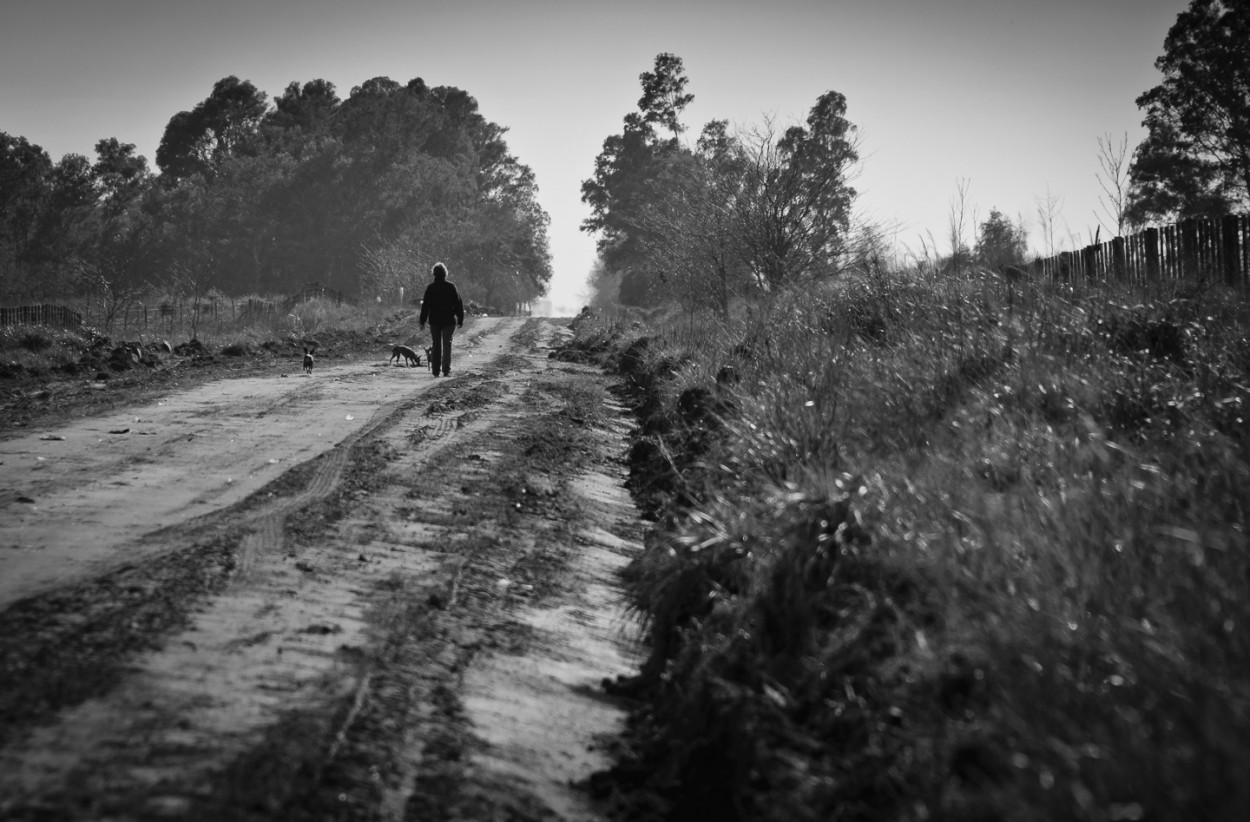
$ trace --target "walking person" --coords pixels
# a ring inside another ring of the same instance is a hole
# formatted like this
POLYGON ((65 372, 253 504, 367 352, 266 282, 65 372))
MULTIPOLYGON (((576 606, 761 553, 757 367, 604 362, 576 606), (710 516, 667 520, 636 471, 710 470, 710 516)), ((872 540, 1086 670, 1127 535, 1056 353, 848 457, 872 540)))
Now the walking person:
POLYGON ((447 268, 441 261, 432 267, 433 281, 427 286, 423 297, 418 325, 423 329, 428 320, 432 336, 431 368, 434 375, 449 376, 451 359, 451 342, 455 328, 463 326, 464 312, 462 301, 455 285, 447 280, 447 268))

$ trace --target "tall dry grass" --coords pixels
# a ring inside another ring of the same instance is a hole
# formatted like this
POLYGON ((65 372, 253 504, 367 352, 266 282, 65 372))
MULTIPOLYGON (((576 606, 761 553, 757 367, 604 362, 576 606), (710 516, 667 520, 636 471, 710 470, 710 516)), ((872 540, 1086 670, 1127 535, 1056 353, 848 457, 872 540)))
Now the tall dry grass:
POLYGON ((725 325, 692 326, 687 318, 623 335, 673 375, 654 381, 643 432, 653 444, 636 463, 635 488, 660 487, 648 549, 627 575, 631 600, 651 640, 652 654, 633 690, 650 701, 639 755, 676 817, 700 808, 732 818, 1237 819, 1250 817, 1250 787, 1241 775, 1250 752, 1250 569, 1246 531, 1250 481, 1250 318, 1244 294, 1084 289, 879 274, 782 295, 725 325))

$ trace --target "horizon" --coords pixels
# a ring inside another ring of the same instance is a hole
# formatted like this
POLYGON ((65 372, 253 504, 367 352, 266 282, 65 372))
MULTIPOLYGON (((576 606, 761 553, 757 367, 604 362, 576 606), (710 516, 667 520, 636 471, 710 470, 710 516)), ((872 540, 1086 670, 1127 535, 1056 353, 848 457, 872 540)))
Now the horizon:
POLYGON ((14 10, 0 40, 0 130, 41 146, 56 161, 69 152, 92 157, 96 141, 112 137, 134 145, 155 173, 155 151, 170 117, 205 100, 215 82, 230 74, 251 82, 272 101, 289 83, 328 79, 345 100, 352 87, 378 76, 458 87, 477 99, 482 116, 506 128, 509 150, 537 176, 540 203, 551 218, 549 237, 553 274, 548 293, 556 310, 575 314, 588 299, 586 279, 595 261, 594 238, 579 230, 590 210, 580 201, 580 183, 591 175, 604 139, 617 132, 640 96, 639 77, 662 51, 681 56, 694 100, 683 116, 689 142, 711 118, 745 129, 771 118, 781 127, 802 121, 821 92, 841 91, 862 139, 856 219, 882 227, 899 253, 915 255, 930 238, 947 254, 949 212, 962 180, 967 184, 970 230, 995 208, 1023 226, 1037 249, 1038 201, 1058 199, 1060 248, 1084 246, 1098 230, 1097 138, 1127 135, 1130 152, 1144 134, 1134 99, 1162 79, 1154 66, 1168 29, 1188 3, 1156 0, 1067 0, 1042 6, 1023 0, 937 0, 933 2, 784 0, 765 9, 739 2, 639 2, 627 8, 553 0, 525 8, 493 2, 433 2, 415 6, 395 0, 378 0, 343 8, 327 0, 250 3, 228 0, 209 8, 130 0, 103 3, 51 0, 14 10))

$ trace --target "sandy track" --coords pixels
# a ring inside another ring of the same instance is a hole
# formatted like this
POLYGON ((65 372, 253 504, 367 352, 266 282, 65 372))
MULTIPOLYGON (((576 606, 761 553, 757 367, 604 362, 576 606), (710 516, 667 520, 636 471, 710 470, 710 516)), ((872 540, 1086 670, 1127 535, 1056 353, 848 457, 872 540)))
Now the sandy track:
MULTIPOLYGON (((382 361, 318 369, 311 378, 300 374, 222 380, 136 408, 0 442, 0 608, 128 561, 156 541, 144 538, 238 503, 287 470, 359 434, 399 405, 413 401, 438 382, 426 369, 392 367, 382 361)), ((477 319, 457 341, 464 369, 501 353, 511 326, 495 319, 477 319)))
POLYGON ((611 575, 635 551, 639 525, 621 483, 622 411, 615 407, 595 426, 566 423, 557 394, 603 380, 588 369, 547 360, 547 346, 561 329, 509 319, 466 328, 452 380, 379 364, 325 369, 313 377, 217 382, 157 404, 53 431, 0 444, 6 486, 35 503, 6 501, 0 511, 0 608, 51 596, 212 536, 231 535, 229 581, 195 603, 190 620, 129 660, 114 686, 18 733, 0 748, 0 814, 20 818, 326 818, 430 818, 595 818, 589 799, 571 785, 607 763, 596 741, 615 731, 623 716, 597 689, 599 679, 628 671, 633 661, 611 575), (581 449, 548 458, 526 456, 568 441, 581 449), (130 435, 100 435, 135 419, 130 435), (551 425, 572 426, 552 439, 551 425))

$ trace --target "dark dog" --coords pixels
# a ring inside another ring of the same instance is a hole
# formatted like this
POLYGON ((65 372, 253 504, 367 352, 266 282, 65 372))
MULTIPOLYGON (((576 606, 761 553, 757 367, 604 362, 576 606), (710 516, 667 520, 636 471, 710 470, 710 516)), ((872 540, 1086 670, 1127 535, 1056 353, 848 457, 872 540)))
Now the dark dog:
POLYGON ((311 374, 313 369, 314 359, 312 351, 306 348, 303 359, 303 371, 307 374, 311 374))
POLYGON ((405 367, 410 362, 419 367, 421 364, 421 356, 411 348, 404 345, 395 345, 392 349, 392 355, 387 363, 393 361, 398 365, 402 356, 405 367))

